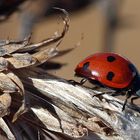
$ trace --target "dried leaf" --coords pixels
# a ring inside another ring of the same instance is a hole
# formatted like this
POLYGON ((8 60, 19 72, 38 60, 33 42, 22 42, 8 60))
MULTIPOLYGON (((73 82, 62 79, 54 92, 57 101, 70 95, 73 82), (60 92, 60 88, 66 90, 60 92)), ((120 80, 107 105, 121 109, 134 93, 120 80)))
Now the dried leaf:
POLYGON ((15 52, 20 49, 23 48, 29 43, 30 37, 25 38, 23 41, 13 41, 7 40, 4 42, 6 43, 1 46, 0 47, 0 56, 9 55, 14 52, 15 52))
POLYGON ((18 76, 13 73, 9 71, 7 74, 7 77, 11 78, 9 79, 13 81, 12 82, 16 84, 16 85, 20 91, 21 92, 19 92, 21 96, 23 96, 24 99, 24 88, 22 83, 18 76))
MULTIPOLYGON (((140 139, 140 137, 138 134, 140 128, 139 127, 140 120, 139 107, 134 106, 128 103, 124 113, 122 110, 123 101, 120 100, 108 95, 102 95, 102 98, 98 97, 91 97, 95 94, 101 93, 100 91, 92 90, 88 88, 82 87, 79 85, 74 86, 69 83, 63 79, 57 78, 53 76, 49 75, 43 70, 39 70, 32 73, 30 70, 28 74, 24 72, 24 75, 20 76, 23 82, 26 86, 29 94, 29 98, 31 106, 31 108, 45 126, 51 130, 56 131, 56 130, 63 133, 71 136, 72 137, 78 137, 77 133, 74 135, 71 133, 76 131, 65 131, 68 130, 65 126, 65 123, 62 123, 63 121, 69 123, 67 126, 71 128, 70 124, 75 123, 77 127, 82 126, 80 130, 84 130, 84 126, 87 130, 91 130, 95 134, 101 139, 114 140, 122 139, 133 140, 133 138, 140 139), (36 100, 32 105, 32 100, 30 100, 30 96, 33 96, 36 100), (55 119, 52 121, 56 122, 51 125, 52 119, 55 119), (62 128, 66 128, 66 129, 62 132, 62 128), (137 138, 135 137, 134 133, 137 134, 137 138), (67 117, 62 112, 66 113, 67 117), (32 88, 32 86, 35 87, 36 88, 32 88)), ((87 138, 92 139, 92 138, 87 136, 87 138)), ((80 132, 79 137, 81 137, 80 132)))
POLYGON ((60 57, 69 53, 75 49, 76 48, 71 48, 64 50, 60 50, 58 54, 52 58, 60 57))
POLYGON ((20 91, 16 84, 14 83, 13 82, 7 75, 1 72, 0 75, 0 90, 1 94, 6 93, 16 93, 20 91))
POLYGON ((38 49, 42 48, 42 47, 50 45, 58 42, 58 43, 57 47, 61 42, 61 41, 67 32, 69 28, 69 20, 70 22, 68 14, 64 9, 56 8, 59 10, 63 12, 65 16, 63 19, 63 21, 64 25, 63 30, 59 36, 58 32, 57 35, 55 32, 54 36, 53 36, 50 38, 44 40, 38 43, 29 45, 23 48, 21 48, 17 51, 18 53, 21 52, 28 52, 38 49))
MULTIPOLYGON (((4 122, 3 118, 0 118, 0 128, 6 133, 8 140, 16 140, 14 135, 13 135, 11 130, 9 128, 5 121, 4 122)), ((2 138, 1 140, 3 140, 2 138)))
POLYGON ((11 99, 12 101, 10 94, 9 93, 5 93, 5 94, 0 95, 0 117, 2 117, 9 114, 9 111, 8 111, 10 107, 11 103, 11 99))
POLYGON ((21 104, 21 105, 14 115, 13 118, 12 122, 13 120, 13 122, 17 120, 18 117, 27 111, 25 105, 25 93, 23 85, 21 81, 16 75, 11 72, 8 72, 7 76, 11 79, 10 80, 14 81, 12 82, 15 83, 17 87, 18 87, 20 91, 18 92, 18 96, 19 94, 22 98, 20 99, 22 100, 18 99, 18 102, 22 103, 21 104))
POLYGON ((5 58, 1 57, 0 58, 0 72, 8 69, 8 62, 5 58))
POLYGON ((37 63, 34 65, 39 65, 45 62, 52 57, 53 57, 58 54, 58 52, 56 48, 56 47, 52 48, 46 50, 40 51, 32 55, 35 59, 36 57, 37 62, 36 60, 37 63))
POLYGON ((84 135, 85 134, 84 129, 86 127, 81 128, 81 132, 79 132, 79 126, 78 128, 77 124, 76 120, 75 120, 68 115, 68 114, 56 107, 54 108, 56 112, 56 115, 58 111, 60 113, 58 114, 62 116, 59 116, 58 115, 58 118, 53 116, 47 109, 40 108, 36 109, 38 108, 32 108, 32 110, 37 116, 46 127, 47 125, 47 129, 58 132, 60 132, 71 135, 75 137, 80 137, 84 135), (60 117, 60 119, 59 121, 59 117, 60 117), (45 118, 47 117, 48 119, 45 118), (66 121, 69 120, 68 122, 66 121), (70 122, 72 123, 69 123, 70 122))
POLYGON ((10 69, 16 69, 30 66, 35 64, 37 60, 28 53, 21 54, 19 53, 15 53, 10 56, 5 59, 9 62, 10 65, 9 66, 10 69))

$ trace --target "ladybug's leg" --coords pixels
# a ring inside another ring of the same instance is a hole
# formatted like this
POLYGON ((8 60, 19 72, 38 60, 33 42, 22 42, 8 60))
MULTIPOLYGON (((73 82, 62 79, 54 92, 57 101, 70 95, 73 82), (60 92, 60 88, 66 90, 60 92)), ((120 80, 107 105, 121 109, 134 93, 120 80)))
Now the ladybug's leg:
POLYGON ((91 97, 98 97, 105 94, 105 92, 97 94, 96 94, 91 97))
POLYGON ((73 80, 68 80, 68 82, 69 82, 73 85, 80 85, 78 84, 82 85, 88 80, 84 78, 79 82, 77 82, 73 80))
POLYGON ((68 82, 75 86, 76 85, 78 85, 80 83, 75 81, 75 80, 68 80, 68 82))
POLYGON ((115 91, 115 92, 109 92, 109 94, 111 94, 111 96, 115 97, 115 96, 119 96, 120 95, 120 92, 115 91), (112 93, 112 94, 111 94, 112 93))
POLYGON ((122 111, 124 111, 126 105, 128 100, 131 96, 131 91, 127 91, 126 94, 126 98, 122 108, 122 111))
POLYGON ((101 92, 103 93, 96 94, 91 97, 96 97, 94 96, 98 97, 105 94, 112 94, 112 92, 101 92))
POLYGON ((99 90, 101 87, 97 85, 94 87, 92 87, 92 90, 99 90))
POLYGON ((134 100, 138 99, 139 98, 140 98, 140 97, 133 97, 132 99, 131 97, 131 104, 134 104, 134 100))
POLYGON ((88 80, 84 78, 83 78, 80 82, 81 86, 82 85, 88 80))

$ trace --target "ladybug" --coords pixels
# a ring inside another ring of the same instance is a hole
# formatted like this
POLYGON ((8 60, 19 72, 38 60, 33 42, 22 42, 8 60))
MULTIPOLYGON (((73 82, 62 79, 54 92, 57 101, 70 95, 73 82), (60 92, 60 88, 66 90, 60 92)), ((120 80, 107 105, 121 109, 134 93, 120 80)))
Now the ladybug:
POLYGON ((86 58, 81 62, 78 64, 75 70, 75 75, 83 78, 80 83, 83 84, 88 80, 92 83, 96 82, 100 85, 107 88, 115 90, 116 95, 120 95, 117 93, 125 93, 126 97, 122 110, 124 110, 127 103, 128 97, 129 99, 132 95, 136 96, 131 99, 131 103, 133 103, 133 100, 139 98, 140 94, 140 84, 139 86, 140 80, 139 75, 137 70, 135 66, 127 59, 117 54, 113 53, 96 53, 86 58))

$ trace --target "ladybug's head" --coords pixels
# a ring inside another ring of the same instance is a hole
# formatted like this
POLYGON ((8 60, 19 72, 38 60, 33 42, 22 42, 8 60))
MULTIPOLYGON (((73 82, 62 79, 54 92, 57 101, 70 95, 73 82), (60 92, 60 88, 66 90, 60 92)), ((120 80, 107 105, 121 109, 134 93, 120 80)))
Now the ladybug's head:
POLYGON ((138 96, 140 96, 140 75, 138 74, 137 74, 132 84, 132 92, 133 92, 138 96))

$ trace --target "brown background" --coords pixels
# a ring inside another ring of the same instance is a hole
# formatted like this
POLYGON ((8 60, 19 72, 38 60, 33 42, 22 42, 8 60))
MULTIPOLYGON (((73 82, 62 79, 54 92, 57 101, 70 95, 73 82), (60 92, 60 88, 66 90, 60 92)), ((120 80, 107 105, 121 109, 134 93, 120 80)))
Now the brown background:
MULTIPOLYGON (((102 15, 98 6, 91 5, 82 11, 75 13, 71 13, 70 16, 71 21, 70 22, 70 28, 68 32, 60 46, 60 49, 64 49, 71 48, 77 46, 75 50, 64 56, 63 56, 53 60, 59 62, 67 64, 58 71, 52 71, 52 73, 57 75, 63 78, 70 79, 74 79, 73 74, 74 76, 74 69, 77 63, 87 56, 97 52, 102 51, 103 42, 104 36, 103 37, 104 29, 104 20, 102 15), (75 44, 81 44, 78 46, 75 44)), ((131 60, 136 66, 140 71, 140 62, 139 64, 140 58, 140 0, 125 0, 122 6, 121 13, 121 18, 123 22, 124 26, 123 26, 117 30, 116 35, 115 42, 114 51, 125 56, 131 60)), ((56 31, 61 31, 63 25, 57 23, 61 21, 58 17, 52 16, 54 17, 49 17, 43 20, 37 24, 33 32, 33 37, 32 41, 36 42, 51 36, 56 31)), ((12 39, 17 38, 18 34, 19 27, 19 14, 15 13, 9 20, 0 24, 0 39, 8 39, 8 38, 12 39)))

